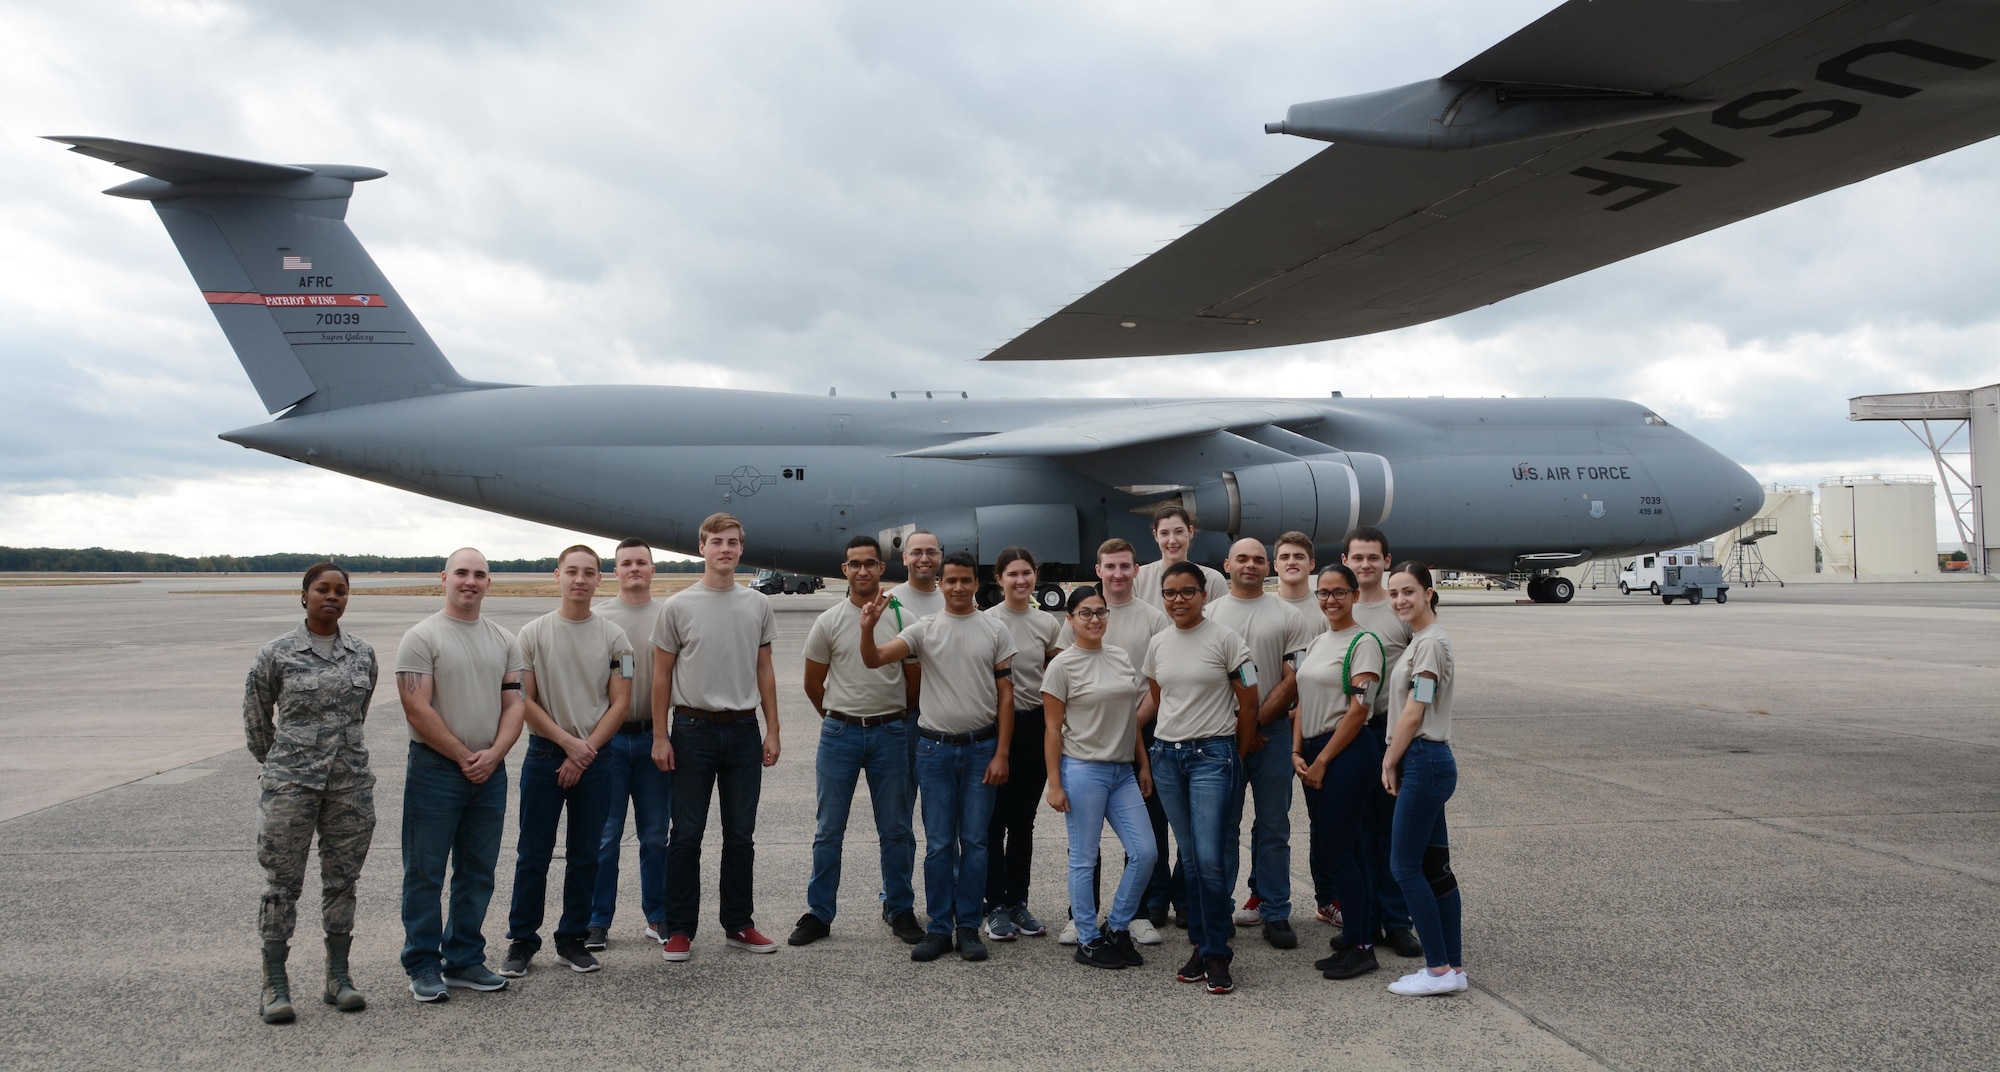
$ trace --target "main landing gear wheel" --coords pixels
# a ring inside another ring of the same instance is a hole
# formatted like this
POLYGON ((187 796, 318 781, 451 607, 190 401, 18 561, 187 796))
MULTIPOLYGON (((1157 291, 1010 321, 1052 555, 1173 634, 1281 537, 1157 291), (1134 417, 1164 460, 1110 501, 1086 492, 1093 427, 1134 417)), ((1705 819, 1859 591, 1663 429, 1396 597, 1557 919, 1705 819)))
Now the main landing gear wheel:
POLYGON ((1059 612, 1065 610, 1067 596, 1061 585, 1053 582, 1044 582, 1037 587, 1034 598, 1037 606, 1046 611, 1059 612))
POLYGON ((984 610, 1001 603, 1004 598, 1001 586, 996 583, 988 582, 980 586, 976 594, 976 602, 979 609, 984 610))
POLYGON ((1531 578, 1526 582, 1525 589, 1528 596, 1532 602, 1538 603, 1547 602, 1545 578, 1537 576, 1531 578))
POLYGON ((1575 586, 1568 578, 1558 576, 1547 579, 1543 590, 1546 601, 1558 604, 1566 604, 1573 599, 1575 592, 1575 586))

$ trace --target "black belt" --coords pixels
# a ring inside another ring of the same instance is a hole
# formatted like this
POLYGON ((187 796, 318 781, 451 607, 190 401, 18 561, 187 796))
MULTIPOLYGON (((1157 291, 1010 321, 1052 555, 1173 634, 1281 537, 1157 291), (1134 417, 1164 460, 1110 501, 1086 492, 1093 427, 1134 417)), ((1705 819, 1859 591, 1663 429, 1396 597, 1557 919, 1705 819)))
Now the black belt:
POLYGON ((629 721, 621 724, 616 732, 621 735, 641 735, 653 732, 653 725, 651 720, 645 721, 629 721))
POLYGON ((874 716, 856 716, 833 710, 826 710, 825 717, 850 725, 862 728, 871 728, 905 720, 906 716, 905 712, 874 716))
POLYGON ((683 715, 699 720, 720 723, 732 723, 756 716, 756 710, 728 711, 713 711, 677 705, 674 709, 675 715, 683 715))
POLYGON ((924 738, 944 744, 957 745, 967 745, 998 738, 998 726, 996 722, 974 732, 955 734, 944 733, 920 726, 917 731, 924 738))

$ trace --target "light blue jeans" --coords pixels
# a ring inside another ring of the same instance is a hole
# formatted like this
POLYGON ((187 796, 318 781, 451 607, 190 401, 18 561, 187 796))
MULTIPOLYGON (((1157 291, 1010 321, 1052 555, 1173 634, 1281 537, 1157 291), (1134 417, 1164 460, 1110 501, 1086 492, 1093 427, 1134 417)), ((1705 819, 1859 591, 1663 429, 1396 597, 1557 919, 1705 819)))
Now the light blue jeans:
POLYGON ((996 738, 969 744, 949 744, 920 737, 917 746, 917 780, 920 787, 926 839, 924 874, 929 933, 949 935, 956 929, 976 929, 981 923, 988 864, 987 836, 997 788, 983 783, 986 768, 998 749, 996 738))
POLYGON ((855 791, 864 771, 867 777, 880 852, 880 869, 885 896, 882 911, 887 918, 914 907, 913 873, 915 848, 910 803, 915 784, 908 763, 907 736, 914 735, 903 719, 865 728, 829 718, 822 720, 816 758, 816 824, 807 894, 808 911, 827 924, 835 919, 837 894, 841 878, 843 844, 855 791))
POLYGON ((665 880, 673 774, 659 770, 650 757, 655 736, 649 731, 641 734, 615 734, 592 766, 604 765, 612 781, 613 803, 600 839, 598 871, 590 926, 609 930, 614 919, 627 803, 629 798, 638 840, 640 907, 648 924, 664 925, 665 880))
POLYGON ((1139 909, 1159 853, 1132 763, 1083 760, 1063 755, 1060 765, 1062 786, 1068 797, 1069 809, 1065 817, 1069 844, 1068 883, 1072 917, 1080 943, 1087 944, 1099 937, 1095 884, 1101 830, 1108 819, 1128 857, 1105 924, 1110 931, 1127 931, 1139 909))

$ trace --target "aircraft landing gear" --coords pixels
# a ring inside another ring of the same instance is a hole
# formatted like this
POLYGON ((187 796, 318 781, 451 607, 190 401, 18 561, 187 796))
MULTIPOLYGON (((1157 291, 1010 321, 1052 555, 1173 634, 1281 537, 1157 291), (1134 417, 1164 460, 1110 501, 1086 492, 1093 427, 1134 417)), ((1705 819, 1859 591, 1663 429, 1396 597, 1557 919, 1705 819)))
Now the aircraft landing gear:
POLYGON ((1001 585, 991 582, 987 582, 980 585, 976 594, 976 605, 981 610, 988 609, 1003 602, 1004 597, 1001 585))
POLYGON ((1536 577, 1527 581, 1526 590, 1531 602, 1565 604, 1573 599, 1575 592, 1575 584, 1567 578, 1558 575, 1536 577))
POLYGON ((1052 612, 1061 612, 1066 608, 1067 594, 1059 583, 1051 582, 1043 582, 1035 590, 1034 601, 1040 609, 1052 612))

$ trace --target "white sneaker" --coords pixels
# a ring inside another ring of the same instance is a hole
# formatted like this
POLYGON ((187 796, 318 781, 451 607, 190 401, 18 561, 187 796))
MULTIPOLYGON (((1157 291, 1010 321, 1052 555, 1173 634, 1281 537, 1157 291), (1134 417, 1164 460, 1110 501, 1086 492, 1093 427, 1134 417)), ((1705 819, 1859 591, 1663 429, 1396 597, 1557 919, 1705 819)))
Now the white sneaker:
POLYGON ((1469 984, 1461 985, 1461 973, 1449 971, 1442 975, 1435 975, 1427 970, 1419 970, 1388 985, 1388 990, 1393 993, 1408 996, 1426 996, 1456 993, 1463 988, 1468 988, 1469 984))
POLYGON ((1140 916, 1133 919, 1130 924, 1129 931, 1135 943, 1142 945, 1156 945, 1161 944, 1162 939, 1158 931, 1146 917, 1140 916))
POLYGON ((1058 937, 1058 944, 1068 946, 1075 946, 1079 944, 1079 937, 1075 922, 1071 920, 1066 922, 1058 937))
POLYGON ((1232 921, 1239 926, 1253 926, 1262 922, 1260 909, 1261 899, 1253 895, 1232 913, 1232 921))
POLYGON ((1459 992, 1467 992, 1470 988, 1469 979, 1465 970, 1461 969, 1456 969, 1452 973, 1456 981, 1456 990, 1459 992))

